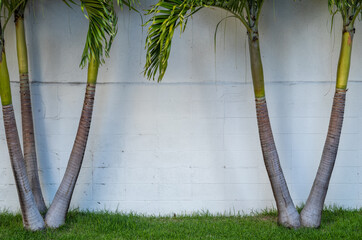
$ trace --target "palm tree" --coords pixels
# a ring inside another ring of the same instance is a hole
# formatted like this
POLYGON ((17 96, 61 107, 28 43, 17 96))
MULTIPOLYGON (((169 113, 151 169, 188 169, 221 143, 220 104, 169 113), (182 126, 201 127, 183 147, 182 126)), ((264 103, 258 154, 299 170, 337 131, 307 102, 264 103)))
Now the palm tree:
MULTIPOLYGON (((38 209, 33 195, 31 189, 27 174, 25 163, 21 148, 13 109, 9 74, 6 59, 4 35, 4 31, 12 13, 16 9, 8 8, 8 15, 3 26, 0 19, 0 48, 1 52, 0 63, 0 91, 4 121, 4 125, 8 147, 9 153, 19 199, 23 220, 23 224, 26 229, 35 230, 43 229, 45 226, 43 219, 38 209)), ((3 6, 8 7, 8 6, 4 4, 4 1, 0 0, 0 10, 3 11, 3 6)))
POLYGON ((29 85, 28 62, 26 39, 24 20, 24 12, 28 0, 6 0, 4 2, 8 9, 14 9, 14 16, 16 32, 16 40, 19 72, 20 84, 21 108, 23 140, 24 156, 29 182, 39 210, 41 212, 45 212, 46 208, 41 189, 39 180, 36 150, 33 122, 31 98, 31 94, 29 85))
POLYGON ((278 222, 282 225, 289 227, 296 228, 300 226, 299 215, 290 196, 289 192, 281 167, 270 124, 265 95, 263 70, 260 52, 258 27, 259 19, 264 0, 219 0, 215 1, 209 0, 161 0, 148 11, 152 16, 148 23, 151 23, 146 41, 147 55, 145 69, 145 74, 149 79, 154 78, 158 75, 158 81, 161 81, 167 68, 167 62, 170 54, 172 38, 176 27, 180 26, 182 31, 184 31, 187 23, 187 19, 203 7, 214 7, 226 10, 242 23, 247 30, 248 36, 252 76, 256 103, 256 109, 260 140, 265 164, 269 177, 278 209, 278 222))
MULTIPOLYGON (((81 168, 91 123, 95 92, 97 78, 99 65, 104 61, 104 55, 108 56, 111 45, 116 32, 116 28, 117 18, 115 14, 112 0, 80 0, 82 11, 86 14, 89 21, 89 27, 81 62, 82 68, 88 63, 88 71, 87 84, 82 112, 77 133, 73 147, 64 176, 52 203, 46 215, 45 220, 47 227, 56 228, 64 224, 66 215, 68 211, 71 199, 79 173, 81 168)), ((75 1, 69 0, 73 4, 75 1)))
POLYGON ((310 227, 319 227, 321 222, 321 217, 324 203, 337 154, 341 132, 343 121, 348 78, 349 74, 352 49, 353 37, 355 32, 354 23, 361 11, 362 7, 362 0, 330 0, 328 1, 330 13, 334 15, 338 12, 341 14, 343 22, 342 36, 342 40, 338 66, 337 71, 336 87, 335 92, 328 131, 321 159, 319 167, 311 190, 305 206, 301 213, 301 222, 303 226, 310 227))

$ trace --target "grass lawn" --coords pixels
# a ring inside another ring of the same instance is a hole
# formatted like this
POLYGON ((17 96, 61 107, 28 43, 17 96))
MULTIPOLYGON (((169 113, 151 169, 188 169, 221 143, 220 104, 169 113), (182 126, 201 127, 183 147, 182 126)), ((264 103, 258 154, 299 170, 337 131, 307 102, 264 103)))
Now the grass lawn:
POLYGON ((362 209, 358 210, 345 210, 338 208, 329 208, 324 211, 322 221, 322 226, 318 229, 303 229, 293 230, 278 226, 276 222, 277 216, 275 211, 267 211, 249 216, 234 216, 230 217, 222 216, 214 216, 207 214, 196 214, 192 216, 160 217, 146 217, 138 215, 128 214, 119 214, 103 212, 98 213, 71 211, 68 215, 66 224, 57 230, 46 230, 39 232, 31 232, 23 230, 20 214, 15 215, 7 213, 0 213, 0 240, 11 239, 11 240, 20 239, 82 239, 86 240, 99 239, 180 239, 254 239, 306 239, 310 240, 319 239, 362 239, 362 209))

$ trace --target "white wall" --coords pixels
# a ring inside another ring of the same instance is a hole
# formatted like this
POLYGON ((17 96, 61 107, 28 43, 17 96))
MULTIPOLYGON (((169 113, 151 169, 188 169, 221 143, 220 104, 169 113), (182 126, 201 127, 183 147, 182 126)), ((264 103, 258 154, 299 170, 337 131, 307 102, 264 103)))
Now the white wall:
MULTIPOLYGON (((187 29, 181 38, 176 33, 167 73, 161 84, 145 80, 142 73, 145 57, 144 44, 146 29, 142 33, 140 16, 127 10, 119 15, 119 31, 113 47, 111 57, 100 70, 93 122, 83 166, 73 198, 72 207, 129 211, 151 214, 164 214, 208 210, 213 213, 218 212, 250 211, 275 205, 263 162, 258 138, 245 29, 232 18, 221 24, 217 38, 217 49, 215 58, 213 38, 216 24, 227 14, 219 10, 206 9, 200 12, 190 21, 187 29)), ((260 24, 260 32, 268 101, 272 125, 283 168, 295 203, 300 204, 306 200, 316 172, 325 139, 334 90, 334 81, 339 52, 341 26, 340 17, 336 16, 334 29, 330 34, 331 18, 325 1, 282 1, 266 1, 260 24)), ((62 178, 73 142, 80 114, 87 72, 78 68, 88 24, 78 8, 69 9, 59 1, 42 1, 29 7, 26 24, 32 84, 33 109, 41 180, 46 202, 51 201, 62 178)), ((362 23, 357 23, 344 125, 335 170, 332 177, 326 203, 352 207, 362 207, 362 144, 361 123, 362 111, 359 93, 362 89, 362 70, 360 66, 362 51, 362 23)), ((14 210, 19 209, 16 190, 9 161, 2 120, 0 122, 0 208, 14 210)), ((20 111, 13 24, 6 30, 8 62, 12 79, 14 105, 20 126, 20 111)), ((152 1, 143 0, 142 5, 145 9, 152 1)))

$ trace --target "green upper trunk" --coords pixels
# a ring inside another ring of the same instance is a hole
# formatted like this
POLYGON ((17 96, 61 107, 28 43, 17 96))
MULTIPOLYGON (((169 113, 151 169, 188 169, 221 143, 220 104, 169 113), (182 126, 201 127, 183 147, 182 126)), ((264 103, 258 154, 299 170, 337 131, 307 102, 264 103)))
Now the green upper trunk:
POLYGON ((0 61, 0 85, 1 101, 3 106, 6 106, 12 104, 11 90, 10 83, 10 79, 7 64, 5 50, 5 48, 3 48, 2 55, 2 57, 0 61))
POLYGON ((15 22, 16 28, 16 34, 17 52, 18 58, 19 72, 20 74, 24 74, 28 73, 28 61, 27 50, 25 32, 24 24, 24 20, 22 17, 18 17, 15 22))
POLYGON ((250 56, 251 70, 254 89, 255 96, 256 98, 260 98, 265 97, 264 77, 263 70, 262 62, 261 58, 259 42, 259 36, 257 31, 255 31, 251 33, 248 33, 249 37, 249 48, 250 56))
POLYGON ((346 89, 347 87, 348 78, 350 69, 351 56, 353 39, 353 30, 349 31, 347 30, 343 30, 342 40, 341 47, 340 55, 338 65, 336 84, 336 88, 339 89, 346 89))
POLYGON ((99 63, 96 59, 92 58, 89 62, 88 66, 88 70, 87 83, 90 84, 96 84, 98 72, 99 67, 99 63))

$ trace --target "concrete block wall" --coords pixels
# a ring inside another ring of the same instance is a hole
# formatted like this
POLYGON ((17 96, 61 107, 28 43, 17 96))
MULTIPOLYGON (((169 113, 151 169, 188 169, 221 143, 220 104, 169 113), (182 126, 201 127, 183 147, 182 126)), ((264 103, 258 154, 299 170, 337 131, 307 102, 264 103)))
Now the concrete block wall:
MULTIPOLYGON (((217 37, 217 49, 215 54, 213 38, 216 24, 227 15, 223 11, 204 9, 190 21, 187 30, 181 37, 175 35, 168 71, 162 83, 149 82, 143 77, 145 29, 142 33, 141 21, 138 15, 128 11, 120 12, 118 34, 113 46, 111 56, 100 69, 92 126, 83 165, 71 205, 81 209, 122 211, 149 214, 191 213, 197 211, 209 211, 213 213, 231 213, 264 209, 275 205, 263 161, 258 136, 245 31, 239 23, 231 18, 222 24, 217 37)), ((260 24, 261 46, 265 73, 267 97, 272 126, 283 169, 295 204, 305 203, 317 169, 326 135, 334 90, 334 81, 340 45, 340 19, 336 16, 335 25, 330 33, 331 20, 326 3, 318 1, 276 1, 274 10, 272 1, 266 1, 260 24)), ((86 70, 78 69, 88 23, 78 8, 70 9, 58 1, 35 1, 26 13, 26 22, 32 85, 33 108, 39 164, 39 172, 46 202, 51 202, 64 173, 78 124, 84 94, 86 70)), ((359 92, 362 88, 362 70, 359 65, 362 48, 362 24, 357 23, 345 117, 339 151, 326 202, 352 208, 362 207, 362 147, 361 120, 362 114, 359 92)), ((18 210, 19 206, 7 150, 1 114, 0 114, 0 209, 18 210)), ((14 106, 20 130, 20 110, 13 25, 6 30, 8 61, 12 82, 14 106)), ((147 6, 153 1, 143 1, 141 6, 147 6)))

